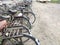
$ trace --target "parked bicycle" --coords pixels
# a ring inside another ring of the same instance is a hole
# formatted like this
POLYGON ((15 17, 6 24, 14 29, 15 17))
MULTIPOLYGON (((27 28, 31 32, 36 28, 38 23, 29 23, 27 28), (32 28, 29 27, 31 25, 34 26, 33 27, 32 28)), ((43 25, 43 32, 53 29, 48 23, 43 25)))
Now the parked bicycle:
POLYGON ((29 44, 29 45, 41 45, 39 44, 39 40, 35 38, 31 35, 31 30, 30 29, 32 28, 32 25, 35 21, 36 20, 35 14, 33 13, 31 9, 29 10, 28 6, 29 7, 29 5, 26 4, 27 1, 26 2, 25 1, 23 5, 20 5, 20 4, 14 5, 15 6, 9 7, 8 5, 5 4, 2 5, 2 7, 0 7, 1 10, 0 10, 0 18, 1 18, 1 20, 6 20, 9 23, 8 26, 2 30, 2 32, 1 32, 2 35, 1 34, 2 42, 1 45, 28 45, 29 44), (31 17, 31 16, 33 16, 31 17), (25 5, 25 6, 24 6, 25 5), (3 7, 3 8, 2 8, 3 7), (32 18, 32 19, 31 19, 32 18))

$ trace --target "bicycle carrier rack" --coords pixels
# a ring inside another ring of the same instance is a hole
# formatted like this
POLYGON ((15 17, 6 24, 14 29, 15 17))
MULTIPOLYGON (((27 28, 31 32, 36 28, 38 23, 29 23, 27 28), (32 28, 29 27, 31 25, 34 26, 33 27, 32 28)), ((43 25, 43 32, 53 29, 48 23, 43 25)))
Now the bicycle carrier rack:
POLYGON ((32 25, 35 21, 36 20, 35 14, 32 12, 31 5, 32 4, 32 0, 24 0, 23 3, 18 3, 14 5, 12 4, 13 6, 9 7, 10 6, 4 3, 4 4, 2 3, 2 5, 0 5, 0 9, 1 11, 0 11, 0 18, 1 20, 6 20, 9 23, 8 26, 5 28, 0 32, 1 33, 1 36, 0 35, 1 39, 3 40, 1 41, 1 45, 28 45, 29 44, 29 45, 40 45, 40 43, 39 40, 32 36, 32 34, 31 34, 32 25), (23 4, 23 3, 25 3, 23 4))

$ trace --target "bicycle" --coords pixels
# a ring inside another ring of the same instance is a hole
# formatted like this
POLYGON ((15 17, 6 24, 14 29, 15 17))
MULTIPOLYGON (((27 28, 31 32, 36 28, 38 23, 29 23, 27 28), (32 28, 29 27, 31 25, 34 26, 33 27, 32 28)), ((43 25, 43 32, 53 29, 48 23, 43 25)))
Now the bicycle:
MULTIPOLYGON (((17 10, 13 10, 9 9, 5 12, 2 13, 2 15, 0 15, 0 18, 3 20, 7 20, 8 23, 9 21, 9 25, 5 28, 2 30, 2 41, 1 45, 27 45, 29 42, 29 45, 40 45, 38 40, 32 36, 29 29, 31 29, 31 22, 29 20, 31 19, 27 19, 30 17, 26 16, 29 14, 29 13, 35 15, 31 12, 23 12, 23 9, 25 9, 25 7, 19 7, 20 10, 19 11, 17 10), (24 14, 28 14, 26 15, 24 14)), ((18 8, 17 7, 17 9, 18 9, 18 8)))
MULTIPOLYGON (((21 6, 17 5, 16 7, 15 5, 15 9, 19 11, 21 11, 21 12, 23 15, 24 16, 28 19, 29 19, 30 23, 32 24, 36 21, 36 17, 35 14, 31 11, 29 11, 29 9, 23 6, 21 6), (32 19, 31 20, 31 18, 32 18, 32 19)), ((31 10, 32 10, 32 9, 31 8, 31 10)))

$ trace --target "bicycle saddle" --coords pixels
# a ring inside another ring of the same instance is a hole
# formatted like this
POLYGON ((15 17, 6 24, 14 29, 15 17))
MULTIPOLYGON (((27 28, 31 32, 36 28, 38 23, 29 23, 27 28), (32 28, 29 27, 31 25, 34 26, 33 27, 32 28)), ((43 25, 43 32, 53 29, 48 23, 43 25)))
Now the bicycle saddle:
POLYGON ((16 10, 8 9, 10 10, 8 11, 12 14, 14 14, 18 11, 16 10))

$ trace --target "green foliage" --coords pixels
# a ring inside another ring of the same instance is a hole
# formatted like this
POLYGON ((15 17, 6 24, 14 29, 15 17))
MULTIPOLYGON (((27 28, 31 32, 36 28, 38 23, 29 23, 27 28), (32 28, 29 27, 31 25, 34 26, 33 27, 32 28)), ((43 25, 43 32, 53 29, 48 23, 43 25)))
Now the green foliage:
POLYGON ((0 45, 2 42, 2 37, 0 35, 0 45))

